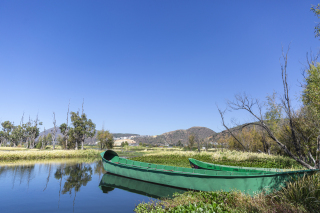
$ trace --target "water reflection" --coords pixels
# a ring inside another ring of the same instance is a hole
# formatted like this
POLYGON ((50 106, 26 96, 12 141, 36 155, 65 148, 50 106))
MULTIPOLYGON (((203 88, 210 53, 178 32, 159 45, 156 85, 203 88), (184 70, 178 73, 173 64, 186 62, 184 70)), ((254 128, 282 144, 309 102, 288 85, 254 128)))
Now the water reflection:
POLYGON ((186 191, 186 190, 176 188, 157 184, 141 181, 134 179, 124 177, 115 175, 109 173, 105 173, 107 174, 104 174, 99 185, 100 189, 105 193, 112 191, 111 189, 118 188, 131 192, 138 194, 144 195, 149 197, 156 198, 172 197, 173 194, 177 192, 182 193, 186 191))
POLYGON ((117 176, 109 174, 106 174, 101 161, 77 159, 39 162, 34 161, 18 162, 10 164, 0 164, 0 187, 1 191, 0 196, 1 201, 0 206, 1 212, 46 212, 50 211, 69 212, 105 212, 105 205, 114 212, 125 212, 132 211, 139 202, 144 201, 149 201, 149 197, 156 198, 170 196, 175 192, 183 192, 183 190, 173 188, 117 176))

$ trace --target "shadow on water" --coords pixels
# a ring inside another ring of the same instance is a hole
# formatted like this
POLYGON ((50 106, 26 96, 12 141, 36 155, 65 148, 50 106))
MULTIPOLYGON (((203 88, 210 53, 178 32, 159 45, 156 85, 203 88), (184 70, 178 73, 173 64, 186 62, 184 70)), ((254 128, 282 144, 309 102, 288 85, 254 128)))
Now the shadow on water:
POLYGON ((161 198, 166 198, 164 197, 170 198, 175 193, 183 193, 187 191, 186 190, 157 184, 152 183, 124 177, 115 175, 113 174, 107 173, 105 174, 104 174, 99 185, 99 188, 104 192, 102 193, 107 193, 111 191, 115 188, 123 189, 124 190, 138 194, 158 199, 161 198))

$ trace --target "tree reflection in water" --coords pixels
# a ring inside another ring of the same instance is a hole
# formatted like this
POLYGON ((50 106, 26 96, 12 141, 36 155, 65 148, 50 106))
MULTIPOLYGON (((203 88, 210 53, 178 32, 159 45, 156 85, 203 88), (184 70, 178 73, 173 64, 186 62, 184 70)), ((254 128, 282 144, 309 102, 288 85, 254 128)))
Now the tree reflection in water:
POLYGON ((76 194, 79 190, 80 191, 81 186, 86 186, 88 182, 92 180, 92 169, 90 165, 87 165, 83 163, 78 163, 80 164, 70 165, 62 165, 58 168, 57 169, 54 175, 55 179, 60 180, 59 200, 60 202, 60 193, 65 194, 69 192, 70 196, 72 193, 72 189, 74 189, 74 194, 73 207, 74 209, 76 194), (66 180, 63 187, 62 192, 61 189, 62 177, 64 177, 67 176, 66 180))

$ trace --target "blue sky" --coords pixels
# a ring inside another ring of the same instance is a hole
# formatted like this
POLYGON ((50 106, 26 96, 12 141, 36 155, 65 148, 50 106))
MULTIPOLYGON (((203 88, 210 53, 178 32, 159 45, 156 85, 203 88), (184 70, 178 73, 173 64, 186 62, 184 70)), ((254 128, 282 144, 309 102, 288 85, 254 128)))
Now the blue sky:
MULTIPOLYGON (((314 37, 314 26, 318 20, 310 10, 311 4, 317 5, 317 1, 187 1, 128 1, 42 1, 30 1, 2 0, 0 4, 0 71, 1 75, 0 88, 1 94, 0 121, 10 120, 19 123, 23 112, 26 120, 29 116, 34 119, 37 114, 46 128, 52 127, 52 112, 56 112, 56 118, 59 125, 66 121, 66 115, 69 99, 71 112, 80 109, 84 98, 84 111, 100 129, 103 125, 112 132, 126 132, 153 135, 194 126, 205 126, 217 132, 224 130, 216 106, 225 107, 225 99, 233 99, 234 94, 244 92, 263 101, 267 95, 275 91, 281 93, 282 89, 279 59, 282 45, 286 48, 291 43, 288 64, 290 91, 293 98, 298 97, 301 91, 299 84, 302 79, 301 72, 306 61, 306 53, 311 50, 317 53, 320 41, 314 37)), ((226 120, 234 118, 242 122, 250 120, 246 113, 228 113, 226 120)), ((298 108, 299 102, 294 100, 294 105, 298 108)))

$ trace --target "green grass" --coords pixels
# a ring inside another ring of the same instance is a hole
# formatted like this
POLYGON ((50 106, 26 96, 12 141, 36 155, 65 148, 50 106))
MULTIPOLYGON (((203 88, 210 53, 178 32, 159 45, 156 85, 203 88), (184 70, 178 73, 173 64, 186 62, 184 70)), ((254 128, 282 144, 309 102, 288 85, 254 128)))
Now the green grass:
POLYGON ((260 157, 262 158, 253 157, 245 159, 232 160, 225 156, 220 158, 215 159, 210 155, 199 154, 189 155, 168 154, 166 155, 146 155, 138 157, 130 158, 133 160, 145 162, 150 163, 182 167, 186 167, 191 168, 189 163, 188 158, 191 157, 198 160, 211 163, 218 164, 233 166, 252 167, 268 168, 291 169, 291 168, 298 169, 302 169, 303 167, 295 161, 289 158, 279 157, 270 158, 266 158, 260 157))
POLYGON ((224 192, 220 191, 212 192, 197 192, 189 191, 182 194, 177 194, 171 199, 165 199, 157 202, 155 201, 151 201, 147 203, 141 203, 137 205, 134 211, 139 213, 150 212, 213 212, 221 213, 226 212, 255 212, 259 213, 272 212, 308 212, 304 206, 300 205, 295 205, 286 200, 275 199, 271 196, 262 195, 262 194, 253 197, 237 192, 224 192))
POLYGON ((20 151, 0 152, 0 161, 9 161, 24 160, 41 159, 45 159, 66 158, 100 158, 100 153, 103 151, 99 150, 87 149, 89 150, 36 150, 20 151))

